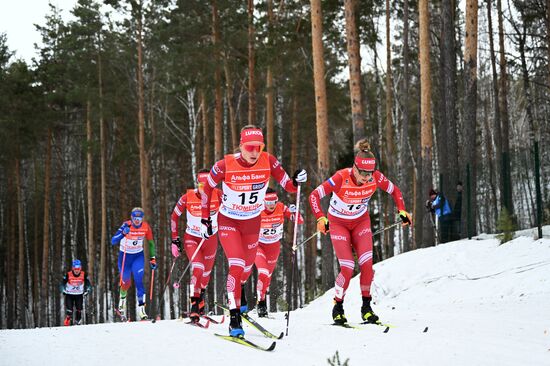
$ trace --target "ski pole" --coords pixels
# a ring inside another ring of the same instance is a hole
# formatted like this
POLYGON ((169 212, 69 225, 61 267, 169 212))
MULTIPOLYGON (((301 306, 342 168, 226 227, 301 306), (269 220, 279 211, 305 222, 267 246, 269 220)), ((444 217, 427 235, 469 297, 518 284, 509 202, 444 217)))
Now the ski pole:
POLYGON ((123 259, 122 262, 120 277, 120 284, 119 282, 120 287, 122 287, 123 281, 123 277, 125 264, 126 252, 126 244, 124 243, 123 259))
POLYGON ((151 273, 151 277, 150 292, 150 301, 152 302, 154 282, 154 279, 155 269, 152 269, 151 273))
POLYGON ((200 242, 197 248, 190 259, 186 267, 183 272, 180 276, 177 282, 174 283, 174 288, 179 288, 181 280, 187 271, 190 267, 192 263, 198 252, 202 246, 205 241, 205 238, 203 238, 200 242))
POLYGON ((372 234, 373 238, 376 234, 377 235, 394 227, 399 225, 399 224, 403 221, 399 220, 394 223, 384 228, 378 230, 372 234))
POLYGON ((293 241, 292 251, 291 266, 292 266, 290 282, 289 286, 289 290, 287 298, 287 303, 288 309, 287 307, 286 321, 287 319, 286 326, 286 336, 288 336, 289 318, 291 305, 292 289, 293 280, 296 262, 296 254, 297 244, 296 246, 298 226, 299 217, 301 185, 299 183, 297 188, 296 203, 296 213, 294 226, 293 241))
POLYGON ((305 244, 316 236, 319 232, 320 231, 317 231, 315 232, 309 237, 300 243, 296 245, 297 248, 305 244))

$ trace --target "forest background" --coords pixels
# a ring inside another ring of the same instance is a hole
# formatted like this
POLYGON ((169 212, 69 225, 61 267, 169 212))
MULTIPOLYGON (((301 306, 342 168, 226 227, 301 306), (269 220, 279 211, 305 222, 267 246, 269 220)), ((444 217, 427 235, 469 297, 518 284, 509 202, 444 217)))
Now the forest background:
MULTIPOLYGON (((302 189, 301 206, 307 221, 297 238, 307 238, 317 229, 306 200, 311 190, 339 169, 352 165, 354 142, 366 136, 376 153, 378 168, 401 189, 415 227, 388 230, 375 238, 374 259, 379 261, 409 250, 434 245, 437 240, 425 202, 432 186, 442 191, 455 207, 457 181, 464 183, 460 237, 471 237, 481 232, 501 232, 547 224, 550 216, 550 149, 550 0, 432 0, 313 0, 309 1, 151 0, 80 0, 72 10, 73 19, 64 21, 59 9, 52 5, 44 23, 37 26, 43 38, 36 58, 29 62, 14 58, 5 34, 0 34, 0 292, 0 327, 13 328, 60 325, 64 312, 58 286, 72 259, 80 258, 95 288, 86 301, 86 323, 111 321, 118 296, 117 247, 110 247, 110 238, 134 206, 142 206, 155 235, 159 268, 155 277, 153 303, 164 318, 174 318, 187 308, 187 291, 171 287, 160 297, 171 266, 169 217, 179 196, 192 186, 197 169, 208 167, 238 146, 239 129, 248 123, 263 127, 268 151, 277 157, 290 174, 298 167, 308 169, 309 179, 302 189)), ((332 287, 337 266, 328 237, 304 245, 297 253, 297 271, 290 295, 292 229, 289 225, 271 290, 271 311, 302 306, 332 287)), ((373 231, 391 225, 397 217, 390 195, 380 192, 370 202, 373 231)), ((207 299, 211 309, 214 301, 223 301, 227 265, 220 246, 207 299)), ((290 205, 296 199, 279 191, 282 201, 290 205)), ((173 276, 184 269, 187 259, 178 261, 173 276)), ((252 299, 255 275, 247 287, 252 299)), ((129 309, 135 308, 135 295, 131 292, 129 309)), ((146 267, 146 289, 151 275, 146 267)))

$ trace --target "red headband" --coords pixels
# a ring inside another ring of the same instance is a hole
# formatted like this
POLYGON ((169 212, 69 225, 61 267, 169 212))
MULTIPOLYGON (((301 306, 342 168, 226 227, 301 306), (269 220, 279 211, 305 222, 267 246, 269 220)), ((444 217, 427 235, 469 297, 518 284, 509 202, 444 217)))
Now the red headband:
POLYGON ((205 172, 201 173, 200 172, 197 176, 197 183, 201 183, 206 184, 209 173, 205 172))
POLYGON ((270 193, 267 193, 264 199, 266 201, 270 202, 277 201, 278 199, 277 194, 274 192, 270 193))
POLYGON ((264 143, 263 134, 261 129, 251 128, 250 129, 246 129, 242 131, 241 130, 240 139, 240 144, 254 143, 257 144, 263 145, 264 143))
POLYGON ((375 158, 368 157, 364 158, 356 156, 354 162, 357 167, 358 168, 362 170, 369 171, 374 171, 376 162, 375 158))

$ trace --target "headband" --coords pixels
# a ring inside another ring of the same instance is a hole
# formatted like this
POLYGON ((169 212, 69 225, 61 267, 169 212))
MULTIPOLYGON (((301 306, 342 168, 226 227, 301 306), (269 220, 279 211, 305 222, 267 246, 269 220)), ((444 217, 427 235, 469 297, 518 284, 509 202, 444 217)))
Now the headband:
POLYGON ((354 162, 357 167, 358 168, 362 170, 369 171, 374 171, 376 162, 375 158, 369 157, 360 157, 356 156, 354 160, 354 162))
POLYGON ((205 184, 207 183, 207 179, 209 174, 208 172, 204 172, 202 173, 198 173, 197 176, 197 183, 201 184, 205 184))
POLYGON ((277 193, 273 192, 266 194, 264 200, 270 202, 276 201, 278 200, 277 193))
POLYGON ((263 130, 254 128, 249 128, 251 129, 246 129, 242 131, 241 130, 240 139, 240 144, 247 144, 251 143, 258 144, 264 144, 264 140, 262 131, 263 130))

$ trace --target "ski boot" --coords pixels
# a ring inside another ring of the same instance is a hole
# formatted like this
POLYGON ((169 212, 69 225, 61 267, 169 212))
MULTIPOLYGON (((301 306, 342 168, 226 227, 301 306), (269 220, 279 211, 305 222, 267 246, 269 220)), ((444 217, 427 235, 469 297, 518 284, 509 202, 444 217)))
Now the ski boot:
POLYGON ((68 314, 64 320, 64 326, 70 326, 71 324, 71 316, 69 315, 68 314))
POLYGON ((337 301, 339 300, 334 299, 334 306, 332 311, 332 315, 334 323, 340 325, 347 323, 347 320, 344 314, 343 301, 343 300, 337 301))
POLYGON ((268 315, 266 300, 260 300, 257 304, 257 313, 258 317, 267 317, 268 315))
POLYGON ((243 314, 247 313, 248 311, 248 307, 246 297, 245 285, 243 284, 241 284, 241 300, 240 313, 243 314))
POLYGON ((363 301, 363 303, 361 309, 361 316, 363 321, 367 323, 370 323, 375 324, 379 323, 379 317, 376 315, 371 307, 371 302, 372 298, 370 297, 362 297, 363 301))
POLYGON ((205 314, 205 300, 204 302, 205 295, 205 289, 201 289, 200 295, 200 299, 198 309, 199 310, 198 312, 200 316, 204 316, 205 314))
POLYGON ((191 307, 189 315, 190 320, 195 323, 199 322, 200 316, 200 312, 199 308, 200 304, 200 297, 191 297, 191 307))
POLYGON ((124 297, 119 298, 118 311, 120 317, 122 321, 126 321, 127 320, 126 313, 127 307, 126 298, 124 297))
POLYGON ((145 311, 145 304, 143 303, 138 306, 138 315, 141 321, 142 320, 147 320, 148 318, 148 316, 145 311))
POLYGON ((242 321, 241 316, 240 309, 232 309, 231 308, 230 313, 229 334, 231 337, 244 338, 244 331, 242 327, 242 321))

